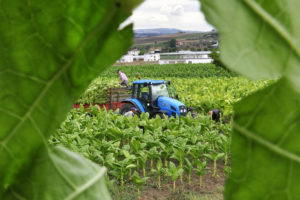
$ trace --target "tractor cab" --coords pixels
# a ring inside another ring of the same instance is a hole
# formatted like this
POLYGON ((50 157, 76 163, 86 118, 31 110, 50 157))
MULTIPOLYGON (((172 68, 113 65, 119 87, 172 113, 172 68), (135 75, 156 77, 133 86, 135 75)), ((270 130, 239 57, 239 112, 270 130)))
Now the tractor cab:
MULTIPOLYGON (((132 98, 123 100, 123 103, 125 103, 121 108, 119 113, 124 114, 131 111, 142 112, 148 112, 151 118, 152 117, 158 116, 162 117, 166 115, 170 116, 174 116, 174 117, 187 114, 188 110, 186 106, 183 103, 176 99, 171 97, 169 89, 170 85, 170 81, 156 80, 137 80, 132 83, 132 98)), ((174 96, 178 98, 175 94, 174 96)))
POLYGON ((153 108, 157 107, 157 100, 159 96, 162 96, 169 97, 169 92, 167 86, 167 82, 165 81, 145 80, 139 80, 134 82, 133 81, 132 92, 132 98, 138 99, 141 103, 143 106, 145 111, 147 112, 151 112, 153 108))

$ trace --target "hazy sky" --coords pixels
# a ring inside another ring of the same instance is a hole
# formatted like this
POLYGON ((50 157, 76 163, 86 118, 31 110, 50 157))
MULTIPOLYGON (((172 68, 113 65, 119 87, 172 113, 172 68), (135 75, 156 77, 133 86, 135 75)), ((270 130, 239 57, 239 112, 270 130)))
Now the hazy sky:
POLYGON ((133 16, 132 16, 124 23, 126 24, 130 22, 134 22, 134 29, 159 28, 176 28, 184 30, 189 30, 208 31, 214 28, 207 23, 202 12, 200 10, 200 4, 199 0, 145 0, 143 4, 142 4, 133 12, 133 16))

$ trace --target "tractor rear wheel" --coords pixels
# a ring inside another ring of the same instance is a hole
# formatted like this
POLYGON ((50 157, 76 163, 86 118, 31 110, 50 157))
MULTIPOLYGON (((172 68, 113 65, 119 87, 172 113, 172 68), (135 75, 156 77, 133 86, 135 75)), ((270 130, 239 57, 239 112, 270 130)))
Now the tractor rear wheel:
POLYGON ((123 105, 120 109, 120 114, 123 115, 128 112, 134 110, 135 106, 134 105, 130 103, 127 103, 123 105))

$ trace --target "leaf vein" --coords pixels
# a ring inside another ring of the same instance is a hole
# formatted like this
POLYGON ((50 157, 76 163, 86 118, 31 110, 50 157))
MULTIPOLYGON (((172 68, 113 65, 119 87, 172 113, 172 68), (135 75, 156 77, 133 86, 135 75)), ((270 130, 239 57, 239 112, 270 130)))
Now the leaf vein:
POLYGON ((99 172, 91 179, 87 182, 79 187, 72 193, 67 197, 66 196, 65 200, 71 200, 75 198, 89 188, 96 183, 103 177, 106 172, 106 170, 103 166, 103 168, 101 168, 99 172))
POLYGON ((274 18, 262 8, 259 4, 252 0, 244 0, 245 4, 253 11, 264 20, 280 35, 295 52, 297 55, 299 59, 300 57, 300 50, 296 44, 297 44, 297 42, 291 34, 274 18))
POLYGON ((279 147, 280 146, 275 145, 261 137, 252 132, 241 126, 236 123, 234 123, 233 126, 238 132, 250 139, 251 139, 256 142, 267 148, 272 151, 280 155, 298 163, 300 163, 300 157, 279 147))
MULTIPOLYGON (((46 94, 48 91, 59 77, 70 67, 76 56, 80 51, 88 42, 90 40, 100 31, 103 24, 102 25, 102 20, 109 21, 109 20, 105 19, 100 20, 100 21, 96 27, 85 37, 74 52, 71 58, 66 63, 50 80, 44 87, 39 95, 33 103, 32 106, 30 106, 28 110, 21 119, 20 121, 15 127, 10 134, 9 133, 5 140, 4 138, 3 144, 5 145, 12 137, 18 130, 22 125, 24 122, 46 94)), ((113 17, 113 13, 112 12, 109 14, 109 18, 113 17)))
POLYGON ((63 179, 64 180, 70 185, 73 190, 76 190, 77 186, 72 183, 73 182, 69 180, 61 171, 57 166, 51 155, 51 151, 48 146, 48 144, 43 135, 41 131, 37 125, 34 119, 30 117, 31 118, 29 118, 31 122, 33 125, 33 126, 36 130, 38 134, 41 138, 43 142, 43 144, 45 148, 47 151, 47 152, 49 159, 53 165, 54 167, 54 168, 63 179))

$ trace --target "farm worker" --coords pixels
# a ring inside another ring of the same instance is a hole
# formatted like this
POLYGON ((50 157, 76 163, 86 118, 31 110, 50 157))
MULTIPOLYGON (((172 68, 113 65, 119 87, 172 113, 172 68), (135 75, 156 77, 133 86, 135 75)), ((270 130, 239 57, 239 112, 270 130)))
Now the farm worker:
POLYGON ((129 84, 128 79, 125 73, 124 73, 119 70, 117 70, 117 72, 119 75, 121 80, 120 85, 129 87, 129 84))
POLYGON ((208 113, 211 117, 211 119, 217 122, 219 122, 221 115, 221 111, 217 109, 214 109, 208 112, 208 113))
POLYGON ((128 116, 127 117, 136 115, 140 116, 140 112, 137 108, 133 107, 132 109, 124 114, 124 116, 128 116))

